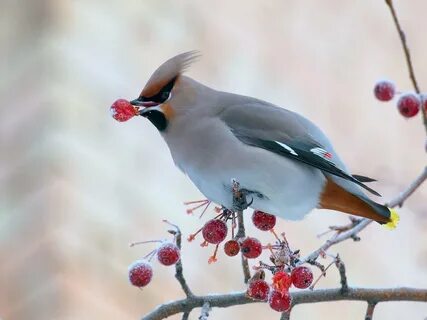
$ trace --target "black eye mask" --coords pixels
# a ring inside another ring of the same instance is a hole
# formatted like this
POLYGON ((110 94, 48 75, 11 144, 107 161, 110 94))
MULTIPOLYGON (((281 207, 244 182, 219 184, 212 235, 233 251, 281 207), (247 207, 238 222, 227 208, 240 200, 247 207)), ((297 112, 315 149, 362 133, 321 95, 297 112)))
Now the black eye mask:
POLYGON ((177 76, 171 80, 156 94, 150 97, 140 97, 140 99, 138 100, 145 101, 150 101, 155 102, 160 104, 165 102, 170 96, 170 94, 174 86, 177 76))

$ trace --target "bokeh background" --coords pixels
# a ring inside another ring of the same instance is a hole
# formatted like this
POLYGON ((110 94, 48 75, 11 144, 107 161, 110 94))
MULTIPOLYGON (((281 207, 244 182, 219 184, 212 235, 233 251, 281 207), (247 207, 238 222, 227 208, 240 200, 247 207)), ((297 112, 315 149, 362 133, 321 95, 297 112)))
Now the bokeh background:
MULTIPOLYGON (((175 168, 166 146, 154 127, 142 118, 119 124, 110 117, 108 108, 116 98, 135 98, 147 79, 158 65, 175 54, 194 49, 200 50, 204 57, 189 70, 189 75, 214 88, 258 97, 304 114, 324 128, 353 172, 374 177, 380 181, 373 185, 387 200, 399 193, 419 173, 426 163, 424 148, 425 134, 419 118, 406 120, 399 116, 394 103, 380 103, 373 98, 373 85, 378 78, 392 78, 402 92, 411 89, 399 40, 384 1, 286 0, 220 1, 210 2, 192 0, 106 1, 93 0, 53 1, 44 0, 22 1, 2 0, 0 11, 0 92, 2 104, 0 110, 0 316, 2 320, 33 319, 137 319, 161 303, 183 296, 170 268, 155 265, 155 275, 152 284, 141 291, 128 284, 127 265, 151 250, 151 246, 130 248, 127 243, 137 240, 166 238, 167 227, 160 221, 165 218, 178 224, 187 236, 203 222, 185 213, 183 201, 203 198, 189 180, 175 168)), ((425 186, 419 189, 400 211, 402 219, 398 229, 391 233, 374 224, 363 232, 361 243, 346 242, 332 249, 331 253, 339 252, 347 266, 349 282, 353 285, 370 287, 427 286, 427 191, 425 186)), ((240 291, 244 289, 238 258, 227 258, 221 253, 217 264, 207 265, 211 251, 201 248, 197 243, 184 243, 183 260, 188 281, 196 293, 240 291)), ((421 88, 427 87, 426 1, 395 1, 410 45, 421 88)), ((278 231, 285 231, 293 247, 308 253, 322 243, 315 237, 330 225, 348 222, 346 217, 333 212, 315 211, 302 222, 279 221, 278 231)), ((363 319, 365 302, 335 302, 298 306, 293 310, 293 319, 363 319)), ((376 309, 377 319, 424 319, 427 315, 427 303, 382 303, 376 309)), ((279 315, 262 303, 212 311, 211 319, 278 319, 279 315)), ((338 284, 338 273, 332 269, 318 287, 332 287, 338 284)), ((267 242, 273 239, 250 227, 249 232, 267 242)), ((193 312, 190 319, 198 319, 198 312, 193 312)))

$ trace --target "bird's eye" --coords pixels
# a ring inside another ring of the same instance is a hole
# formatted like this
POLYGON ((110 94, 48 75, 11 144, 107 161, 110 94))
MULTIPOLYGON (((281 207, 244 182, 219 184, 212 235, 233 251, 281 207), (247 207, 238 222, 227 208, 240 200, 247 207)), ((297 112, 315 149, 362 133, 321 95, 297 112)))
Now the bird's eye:
POLYGON ((168 91, 163 91, 161 94, 161 98, 164 102, 165 101, 169 98, 170 92, 168 91))

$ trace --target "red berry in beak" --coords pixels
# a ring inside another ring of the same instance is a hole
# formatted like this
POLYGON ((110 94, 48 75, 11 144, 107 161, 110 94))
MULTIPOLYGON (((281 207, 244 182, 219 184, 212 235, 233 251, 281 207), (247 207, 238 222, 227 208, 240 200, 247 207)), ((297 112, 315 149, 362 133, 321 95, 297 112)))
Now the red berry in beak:
POLYGON ((133 117, 138 114, 138 109, 132 105, 131 106, 130 102, 124 99, 119 99, 114 102, 110 108, 110 110, 112 117, 116 120, 120 122, 124 122, 127 121, 133 117))
POLYGON ((253 259, 256 258, 261 255, 262 251, 262 247, 261 243, 258 239, 251 237, 247 237, 242 241, 240 246, 243 256, 249 259, 253 259))
POLYGON ((226 255, 231 256, 236 256, 240 251, 240 246, 237 240, 228 240, 224 245, 224 251, 226 255))
POLYGON ((276 223, 276 217, 273 215, 257 210, 253 212, 252 219, 253 223, 255 227, 263 231, 267 231, 273 229, 276 223))
POLYGON ((278 291, 275 290, 271 292, 269 299, 269 304, 272 309, 279 312, 283 312, 289 310, 289 309, 291 305, 291 296, 288 291, 282 294, 282 293, 278 291))
POLYGON ((374 93, 376 98, 381 101, 389 101, 394 98, 395 92, 395 87, 393 83, 389 81, 381 81, 377 82, 374 88, 374 93))
POLYGON ((153 275, 153 271, 151 265, 147 262, 143 260, 138 260, 129 266, 129 279, 132 285, 133 285, 140 288, 145 286, 149 284, 151 280, 153 275))
POLYGON ((402 95, 398 101, 397 105, 400 112, 402 116, 409 118, 415 116, 419 111, 421 102, 418 96, 412 93, 402 95))
POLYGON ((313 274, 310 268, 303 266, 299 266, 292 270, 291 275, 293 285, 298 288, 303 289, 308 288, 311 284, 313 280, 313 274))
POLYGON ((214 219, 209 221, 203 226, 202 233, 204 239, 209 243, 214 244, 218 244, 223 241, 226 237, 228 229, 226 224, 223 220, 214 219))
POLYGON ((161 245, 157 252, 157 257, 159 262, 163 265, 168 266, 176 264, 179 261, 180 257, 180 251, 178 247, 173 243, 169 242, 166 242, 161 245))

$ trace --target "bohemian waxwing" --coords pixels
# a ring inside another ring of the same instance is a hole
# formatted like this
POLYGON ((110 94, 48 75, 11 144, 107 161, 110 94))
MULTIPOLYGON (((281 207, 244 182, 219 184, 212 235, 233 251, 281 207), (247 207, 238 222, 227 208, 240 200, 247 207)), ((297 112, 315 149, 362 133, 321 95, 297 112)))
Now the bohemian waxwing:
POLYGON ((195 51, 177 55, 161 65, 150 78, 138 98, 132 101, 132 105, 141 106, 140 115, 151 121, 156 127, 166 142, 176 165, 184 172, 208 199, 227 208, 233 208, 232 179, 236 180, 244 191, 252 208, 273 214, 291 220, 299 220, 314 208, 331 209, 372 219, 391 228, 395 227, 399 217, 395 211, 371 200, 362 192, 362 188, 378 196, 379 194, 364 184, 374 180, 361 176, 351 175, 326 136, 315 124, 298 114, 255 98, 214 90, 184 75, 183 72, 198 55, 195 51))

